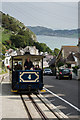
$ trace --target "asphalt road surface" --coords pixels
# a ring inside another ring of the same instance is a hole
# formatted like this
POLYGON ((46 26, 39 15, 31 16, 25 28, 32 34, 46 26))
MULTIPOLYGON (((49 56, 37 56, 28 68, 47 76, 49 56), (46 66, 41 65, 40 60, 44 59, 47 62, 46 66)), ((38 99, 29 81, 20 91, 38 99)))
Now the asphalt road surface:
POLYGON ((42 93, 47 99, 61 110, 64 114, 68 115, 71 119, 72 120, 80 120, 79 115, 80 117, 80 108, 79 99, 80 101, 79 97, 80 93, 79 87, 80 85, 80 81, 76 80, 65 80, 67 79, 63 80, 59 80, 54 77, 56 76, 44 76, 44 89, 46 89, 46 92, 42 93))
MULTIPOLYGON (((41 93, 54 105, 58 107, 56 108, 58 108, 65 114, 71 118, 71 120, 80 120, 79 115, 80 117, 80 103, 79 105, 80 98, 79 100, 80 94, 80 90, 79 85, 80 87, 80 81, 74 80, 59 80, 54 77, 56 76, 44 76, 44 89, 46 89, 46 92, 41 93)), ((1 87, 0 85, 0 90, 2 87, 2 93, 4 96, 4 93, 9 92, 9 89, 8 90, 4 89, 3 90, 3 86, 1 87), (5 91, 7 92, 4 92, 5 91)), ((9 79, 7 75, 4 80, 4 82, 9 81, 9 79)), ((7 86, 8 84, 7 82, 7 86)), ((10 87, 6 87, 8 88, 10 87)), ((1 93, 1 89, 0 91, 1 93)))

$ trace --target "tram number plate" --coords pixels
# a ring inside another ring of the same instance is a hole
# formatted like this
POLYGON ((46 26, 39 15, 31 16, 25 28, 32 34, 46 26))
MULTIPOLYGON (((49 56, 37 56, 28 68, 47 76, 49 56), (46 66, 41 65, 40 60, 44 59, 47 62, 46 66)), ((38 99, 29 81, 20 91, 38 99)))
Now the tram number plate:
POLYGON ((31 75, 30 76, 29 74, 28 79, 31 80, 31 75))
POLYGON ((19 75, 19 81, 22 82, 39 82, 39 72, 20 72, 19 75))

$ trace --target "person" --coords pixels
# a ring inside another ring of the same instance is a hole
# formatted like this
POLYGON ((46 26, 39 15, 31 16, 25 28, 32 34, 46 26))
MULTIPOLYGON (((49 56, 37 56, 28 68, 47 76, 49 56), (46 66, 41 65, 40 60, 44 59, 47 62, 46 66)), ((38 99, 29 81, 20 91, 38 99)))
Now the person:
POLYGON ((29 58, 28 57, 24 65, 26 71, 27 70, 31 70, 32 67, 33 69, 33 65, 29 58))
POLYGON ((16 64, 14 68, 16 70, 22 70, 22 68, 21 63, 20 65, 17 61, 16 64))
POLYGON ((39 67, 39 65, 36 65, 35 71, 36 70, 41 70, 39 67))

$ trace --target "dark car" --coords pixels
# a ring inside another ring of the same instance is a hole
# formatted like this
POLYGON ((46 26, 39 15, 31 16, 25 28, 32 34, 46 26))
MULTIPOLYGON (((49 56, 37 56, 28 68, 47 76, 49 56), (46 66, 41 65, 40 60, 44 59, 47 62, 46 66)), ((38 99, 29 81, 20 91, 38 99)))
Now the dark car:
POLYGON ((56 73, 56 79, 60 79, 67 78, 72 79, 72 73, 70 69, 61 69, 57 72, 56 73))
POLYGON ((43 74, 46 75, 53 75, 52 70, 48 68, 46 68, 45 70, 44 68, 43 74))

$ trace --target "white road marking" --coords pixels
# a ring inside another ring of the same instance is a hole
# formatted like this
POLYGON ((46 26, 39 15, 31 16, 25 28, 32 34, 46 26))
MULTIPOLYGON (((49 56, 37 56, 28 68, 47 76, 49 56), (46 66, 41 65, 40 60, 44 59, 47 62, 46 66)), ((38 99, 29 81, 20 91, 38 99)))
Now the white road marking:
POLYGON ((53 87, 55 86, 49 85, 43 85, 48 88, 53 87))
POLYGON ((73 113, 68 113, 67 116, 69 116, 73 113))
POLYGON ((50 100, 50 102, 52 102, 56 100, 54 99, 55 100, 50 100))
POLYGON ((73 105, 71 103, 60 97, 51 91, 46 88, 43 88, 50 93, 55 96, 69 105, 75 109, 79 112, 80 112, 80 109, 73 105))

